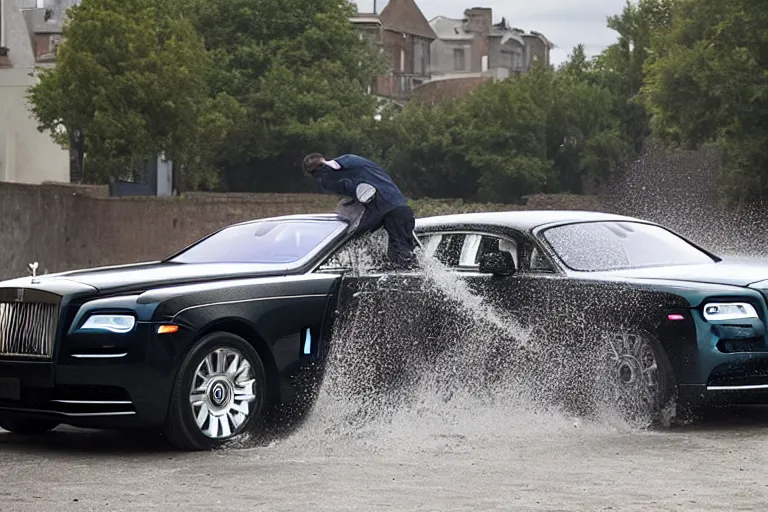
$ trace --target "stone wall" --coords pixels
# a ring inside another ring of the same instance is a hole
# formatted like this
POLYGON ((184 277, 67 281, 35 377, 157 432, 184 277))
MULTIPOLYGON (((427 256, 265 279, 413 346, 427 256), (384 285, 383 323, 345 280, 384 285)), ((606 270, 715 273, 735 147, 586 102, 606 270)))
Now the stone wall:
POLYGON ((428 82, 414 90, 413 99, 419 101, 426 103, 438 103, 463 97, 487 81, 491 80, 491 76, 470 76, 466 77, 445 78, 428 82))
MULTIPOLYGON (((309 194, 219 194, 195 193, 183 198, 159 198, 153 197, 109 198, 106 187, 63 185, 56 184, 30 185, 0 183, 0 279, 26 275, 28 262, 39 261, 41 272, 54 272, 87 267, 139 262, 162 258, 179 250, 218 228, 241 221, 286 214, 331 212, 338 200, 333 196, 309 194)), ((417 216, 479 210, 552 209, 594 209, 597 205, 594 199, 584 196, 551 196, 540 195, 529 198, 527 206, 495 205, 478 205, 456 201, 425 200, 412 202, 417 216)))
MULTIPOLYGON (((337 200, 333 196, 309 194, 225 194, 193 193, 183 198, 109 198, 106 187, 47 184, 27 185, 0 182, 0 279, 26 275, 28 262, 39 261, 41 271, 53 272, 86 267, 138 262, 162 258, 182 248, 216 229, 235 222, 285 214, 330 212, 334 209, 337 200)), ((661 223, 717 253, 762 257, 766 252, 768 205, 724 205, 717 176, 718 156, 710 152, 668 152, 650 144, 645 154, 598 196, 558 195, 536 195, 528 197, 524 205, 476 204, 455 200, 420 200, 411 202, 418 217, 461 212, 542 209, 595 210, 630 215, 661 223)))
POLYGON ((182 248, 214 230, 235 222, 283 214, 330 211, 336 203, 332 197, 308 195, 198 195, 187 198, 103 198, 104 192, 101 188, 48 185, 28 185, 0 183, 0 279, 25 275, 28 262, 39 261, 41 271, 53 272, 85 267, 138 262, 161 258, 182 248))

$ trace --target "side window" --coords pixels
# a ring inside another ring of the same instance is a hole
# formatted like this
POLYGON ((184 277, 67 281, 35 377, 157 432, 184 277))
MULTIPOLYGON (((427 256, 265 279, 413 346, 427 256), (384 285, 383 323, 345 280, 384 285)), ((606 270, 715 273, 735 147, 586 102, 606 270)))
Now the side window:
POLYGON ((518 244, 510 239, 484 234, 459 234, 443 233, 437 234, 421 235, 420 240, 427 255, 435 258, 446 266, 467 270, 474 270, 478 268, 481 259, 484 254, 491 252, 505 251, 511 254, 517 267, 519 263, 518 244))
POLYGON ((547 256, 537 247, 532 242, 526 241, 523 244, 523 248, 522 252, 523 256, 523 261, 522 270, 532 273, 552 273, 556 271, 555 268, 547 256))
POLYGON ((473 234, 467 236, 462 249, 462 254, 459 266, 463 268, 474 269, 478 268, 481 260, 484 255, 490 253, 503 252, 507 252, 511 254, 517 268, 519 265, 519 259, 517 243, 513 240, 496 236, 488 235, 473 234))
POLYGON ((471 234, 465 237, 462 247, 458 264, 459 267, 474 267, 478 265, 480 255, 480 248, 483 238, 481 235, 471 234))
POLYGON ((459 262, 465 235, 461 234, 441 233, 443 234, 433 234, 423 235, 418 238, 422 244, 427 255, 435 258, 442 264, 451 267, 457 266, 459 262))
POLYGON ((366 235, 349 242, 340 248, 318 267, 317 271, 322 272, 355 271, 356 274, 364 274, 375 269, 378 264, 377 254, 381 254, 382 250, 386 250, 386 241, 382 237, 380 233, 375 233, 366 235))
POLYGON ((434 234, 432 235, 427 235, 419 238, 424 250, 425 254, 430 257, 434 255, 444 235, 440 234, 434 234))
POLYGON ((489 236, 485 235, 479 248, 475 264, 479 266, 480 259, 487 253, 502 252, 508 252, 512 257, 516 268, 519 268, 519 262, 518 245, 516 241, 511 239, 489 236))

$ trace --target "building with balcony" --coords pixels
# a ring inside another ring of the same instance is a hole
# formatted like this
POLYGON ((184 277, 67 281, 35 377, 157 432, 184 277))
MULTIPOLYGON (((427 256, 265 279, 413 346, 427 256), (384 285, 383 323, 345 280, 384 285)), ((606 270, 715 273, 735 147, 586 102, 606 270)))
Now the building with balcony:
POLYGON ((376 82, 371 88, 372 93, 387 99, 398 101, 407 101, 411 96, 413 90, 430 79, 431 57, 430 46, 437 36, 414 0, 391 0, 380 13, 359 13, 351 19, 362 36, 366 37, 379 47, 386 56, 389 70, 386 74, 377 77, 376 82))
POLYGON ((552 44, 542 33, 532 32, 527 33, 522 29, 511 27, 504 18, 494 25, 492 18, 492 9, 476 7, 465 11, 463 18, 457 19, 439 16, 431 20, 430 24, 437 37, 430 49, 430 78, 418 91, 419 98, 437 101, 463 95, 487 80, 497 80, 506 79, 527 71, 538 61, 549 67, 552 44))

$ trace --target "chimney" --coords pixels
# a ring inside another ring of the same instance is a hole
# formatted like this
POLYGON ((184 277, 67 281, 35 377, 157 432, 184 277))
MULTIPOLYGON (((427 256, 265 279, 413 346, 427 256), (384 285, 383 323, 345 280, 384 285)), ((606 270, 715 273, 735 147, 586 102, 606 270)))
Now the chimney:
POLYGON ((492 24, 492 8, 487 8, 476 7, 465 10, 464 15, 467 22, 466 25, 466 31, 486 35, 491 32, 492 24))

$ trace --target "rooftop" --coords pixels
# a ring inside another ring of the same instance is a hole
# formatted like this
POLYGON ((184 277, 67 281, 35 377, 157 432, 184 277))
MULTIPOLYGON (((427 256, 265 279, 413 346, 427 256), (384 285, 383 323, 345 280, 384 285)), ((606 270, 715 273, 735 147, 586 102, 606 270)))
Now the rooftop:
MULTIPOLYGON (((437 16, 428 22, 437 35, 440 40, 471 40, 474 35, 470 32, 465 30, 465 18, 452 18, 445 16, 437 16)), ((527 33, 522 29, 515 27, 511 27, 505 18, 502 18, 500 22, 496 23, 491 26, 491 30, 488 36, 501 38, 501 44, 505 44, 512 39, 522 45, 524 44, 524 37, 532 37, 541 38, 551 49, 553 45, 544 35, 536 31, 531 31, 527 33)))
POLYGON ((385 29, 405 33, 432 40, 436 39, 436 34, 414 0, 390 0, 378 16, 385 29))
POLYGON ((2 39, 3 45, 9 49, 8 57, 13 68, 34 68, 35 64, 35 58, 28 28, 21 7, 26 4, 18 0, 3 0, 0 4, 3 8, 3 12, 0 15, 0 31, 4 32, 2 39))

